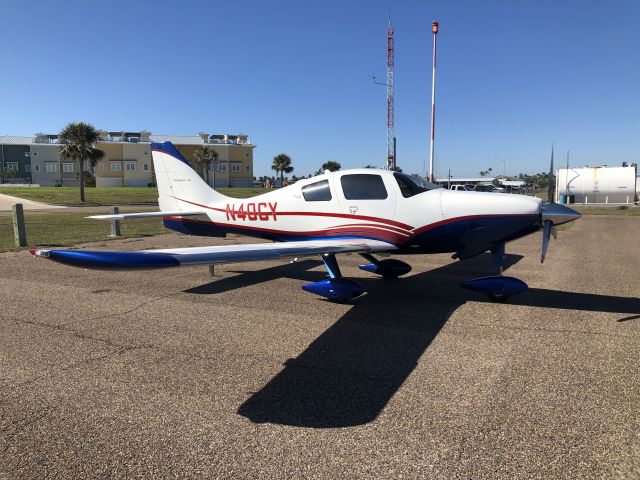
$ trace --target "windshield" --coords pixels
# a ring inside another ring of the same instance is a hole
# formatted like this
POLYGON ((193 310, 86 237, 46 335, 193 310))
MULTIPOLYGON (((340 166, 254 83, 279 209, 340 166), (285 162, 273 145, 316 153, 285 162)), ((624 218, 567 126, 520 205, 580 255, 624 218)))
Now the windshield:
POLYGON ((440 186, 433 184, 421 178, 397 172, 395 172, 394 176, 400 188, 403 197, 408 198, 427 191, 442 188, 440 186))

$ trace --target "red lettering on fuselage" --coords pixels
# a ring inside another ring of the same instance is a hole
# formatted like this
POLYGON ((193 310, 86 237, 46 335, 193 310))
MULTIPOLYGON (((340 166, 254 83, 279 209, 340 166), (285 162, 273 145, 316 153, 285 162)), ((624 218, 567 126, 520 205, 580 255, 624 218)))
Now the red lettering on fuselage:
POLYGON ((263 202, 257 204, 258 208, 258 216, 259 220, 264 221, 265 221, 269 219, 269 215, 265 212, 263 213, 262 207, 264 206, 266 210, 267 204, 263 202))
POLYGON ((243 203, 236 206, 236 204, 227 204, 225 210, 227 220, 235 220, 239 219, 243 221, 249 220, 250 221, 268 221, 271 215, 276 222, 277 218, 277 202, 273 203, 267 203, 263 202, 257 203, 250 202, 245 204, 243 203))
POLYGON ((251 203, 247 204, 247 216, 249 220, 254 221, 257 219, 256 206, 254 203, 251 203))
POLYGON ((233 203, 232 205, 227 204, 226 207, 226 216, 227 220, 236 220, 236 217, 233 203))

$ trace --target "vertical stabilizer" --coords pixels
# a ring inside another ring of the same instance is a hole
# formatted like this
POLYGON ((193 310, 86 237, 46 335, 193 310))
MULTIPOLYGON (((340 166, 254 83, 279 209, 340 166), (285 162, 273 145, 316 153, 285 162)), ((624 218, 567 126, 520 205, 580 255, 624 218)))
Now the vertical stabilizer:
POLYGON ((206 183, 188 163, 171 142, 151 143, 152 155, 159 197, 158 198, 160 211, 193 210, 193 206, 210 206, 226 198, 225 196, 217 192, 206 183))

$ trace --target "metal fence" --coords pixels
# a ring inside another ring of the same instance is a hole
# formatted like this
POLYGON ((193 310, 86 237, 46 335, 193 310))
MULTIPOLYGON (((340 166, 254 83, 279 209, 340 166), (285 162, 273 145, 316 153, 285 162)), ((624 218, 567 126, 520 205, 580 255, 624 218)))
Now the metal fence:
POLYGON ((33 184, 30 177, 19 178, 1 177, 0 175, 0 187, 39 187, 39 184, 33 184))

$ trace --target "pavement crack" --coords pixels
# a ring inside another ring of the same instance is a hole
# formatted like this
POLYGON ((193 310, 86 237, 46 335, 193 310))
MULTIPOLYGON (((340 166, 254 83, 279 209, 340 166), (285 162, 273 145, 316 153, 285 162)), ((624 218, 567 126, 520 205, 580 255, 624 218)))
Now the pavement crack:
POLYGON ((52 414, 52 408, 46 407, 29 416, 15 420, 0 428, 0 433, 2 433, 5 444, 0 451, 2 455, 6 454, 12 444, 13 439, 30 426, 52 414))
POLYGON ((64 324, 56 325, 43 322, 39 322, 31 320, 24 320, 13 317, 11 319, 16 323, 36 326, 48 328, 69 334, 79 339, 84 340, 96 341, 110 347, 119 349, 123 348, 127 349, 142 348, 149 348, 153 346, 151 344, 141 345, 120 344, 112 341, 106 338, 90 335, 69 327, 64 324))
MULTIPOLYGON (((105 354, 84 359, 64 366, 60 366, 56 371, 58 373, 67 371, 77 367, 86 366, 99 361, 103 360, 112 356, 119 355, 132 350, 148 348, 144 346, 121 346, 112 351, 105 354)), ((49 377, 53 376, 54 372, 50 368, 43 373, 27 380, 23 382, 3 386, 2 388, 14 390, 18 388, 32 384, 49 377)))
POLYGON ((142 302, 135 306, 123 311, 111 313, 94 317, 88 318, 89 321, 94 320, 100 320, 119 316, 127 314, 137 310, 141 308, 146 305, 150 304, 163 299, 178 295, 184 292, 181 291, 178 291, 170 293, 151 298, 142 302))

